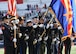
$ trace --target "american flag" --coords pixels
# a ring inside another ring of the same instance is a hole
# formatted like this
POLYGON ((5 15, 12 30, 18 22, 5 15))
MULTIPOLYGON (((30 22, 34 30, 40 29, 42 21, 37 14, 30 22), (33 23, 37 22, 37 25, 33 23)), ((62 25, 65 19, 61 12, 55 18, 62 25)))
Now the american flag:
POLYGON ((16 0, 8 0, 8 14, 15 16, 17 16, 16 5, 16 0))
MULTIPOLYGON (((22 4, 24 0, 16 0, 17 2, 17 4, 22 4)), ((0 2, 9 1, 7 0, 0 0, 0 2)))

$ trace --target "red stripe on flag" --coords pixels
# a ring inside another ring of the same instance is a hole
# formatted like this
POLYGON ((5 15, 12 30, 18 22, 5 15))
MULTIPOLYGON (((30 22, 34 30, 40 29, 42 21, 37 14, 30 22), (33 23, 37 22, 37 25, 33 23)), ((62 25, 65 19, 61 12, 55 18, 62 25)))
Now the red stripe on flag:
POLYGON ((11 14, 12 14, 12 0, 8 0, 8 13, 11 14))
POLYGON ((72 25, 72 22, 68 24, 68 30, 70 30, 70 26, 72 25))
POLYGON ((8 0, 8 14, 15 16, 17 16, 16 7, 16 0, 8 0))
POLYGON ((66 14, 63 16, 66 16, 68 22, 67 29, 68 35, 71 35, 72 33, 72 9, 70 0, 61 0, 62 3, 66 9, 66 14))
POLYGON ((0 0, 0 2, 6 1, 8 0, 0 0))
POLYGON ((23 0, 17 0, 17 4, 22 4, 23 2, 23 0))
POLYGON ((61 2, 64 6, 65 7, 66 7, 65 4, 64 0, 60 0, 61 2))

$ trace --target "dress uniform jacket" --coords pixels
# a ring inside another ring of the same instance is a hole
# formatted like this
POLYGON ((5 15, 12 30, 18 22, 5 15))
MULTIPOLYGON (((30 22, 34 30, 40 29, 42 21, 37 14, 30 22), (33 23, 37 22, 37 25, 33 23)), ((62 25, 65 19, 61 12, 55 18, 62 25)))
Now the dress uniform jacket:
POLYGON ((13 38, 11 35, 10 28, 10 26, 5 23, 1 26, 3 26, 3 30, 4 40, 4 44, 5 52, 3 53, 8 54, 14 54, 13 41, 12 42, 13 38))
POLYGON ((12 41, 13 37, 11 36, 10 27, 10 26, 4 23, 3 25, 4 29, 3 31, 4 39, 4 46, 13 46, 13 42, 12 41))
MULTIPOLYGON (((32 27, 28 26, 23 28, 21 26, 21 29, 20 29, 23 35, 26 34, 29 36, 29 39, 25 41, 29 42, 28 43, 29 50, 29 54, 34 54, 34 47, 33 43, 35 35, 34 37, 34 31, 32 26, 30 26, 32 27)), ((25 36, 21 38, 23 39, 27 38, 25 37, 25 36)))
POLYGON ((25 37, 26 32, 24 31, 26 31, 26 27, 22 26, 18 27, 20 28, 20 32, 22 35, 20 38, 20 54, 26 54, 27 44, 27 40, 25 40, 26 36, 25 37))
POLYGON ((28 42, 29 50, 29 54, 34 54, 34 47, 33 43, 35 35, 34 37, 34 31, 32 26, 30 27, 28 26, 26 30, 27 32, 26 33, 28 34, 29 38, 28 42))

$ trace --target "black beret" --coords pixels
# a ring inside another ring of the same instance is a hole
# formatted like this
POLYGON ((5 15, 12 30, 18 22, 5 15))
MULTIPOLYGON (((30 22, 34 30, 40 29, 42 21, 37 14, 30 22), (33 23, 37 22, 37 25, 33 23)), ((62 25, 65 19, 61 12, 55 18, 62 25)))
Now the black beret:
POLYGON ((18 17, 19 21, 20 21, 25 19, 22 17, 18 17))

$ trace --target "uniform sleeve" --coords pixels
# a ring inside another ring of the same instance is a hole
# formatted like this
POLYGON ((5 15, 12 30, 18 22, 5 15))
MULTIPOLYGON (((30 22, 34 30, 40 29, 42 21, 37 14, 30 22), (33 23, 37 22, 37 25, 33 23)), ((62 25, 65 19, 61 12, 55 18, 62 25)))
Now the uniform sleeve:
POLYGON ((13 38, 11 35, 11 34, 10 30, 8 26, 3 26, 3 31, 2 29, 4 37, 5 38, 9 40, 12 40, 13 38))

